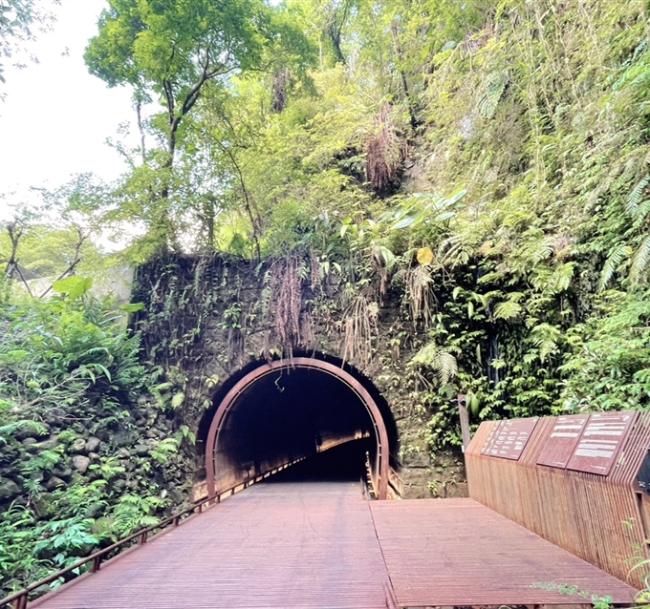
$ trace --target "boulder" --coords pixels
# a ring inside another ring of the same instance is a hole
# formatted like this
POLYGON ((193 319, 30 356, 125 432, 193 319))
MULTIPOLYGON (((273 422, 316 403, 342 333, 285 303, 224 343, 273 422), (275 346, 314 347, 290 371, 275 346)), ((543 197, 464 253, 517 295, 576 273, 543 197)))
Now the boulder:
POLYGON ((61 487, 65 486, 66 483, 60 478, 56 476, 52 476, 46 481, 45 486, 46 490, 51 491, 61 487))
POLYGON ((101 442, 99 438, 93 436, 93 437, 88 438, 85 444, 85 449, 87 453, 94 453, 98 452, 101 442))
POLYGON ((14 437, 19 440, 22 440, 28 437, 42 438, 46 438, 50 435, 49 428, 46 424, 42 423, 42 430, 33 428, 26 425, 17 429, 14 433, 14 437))
POLYGON ((45 440, 38 443, 38 450, 52 450, 58 446, 58 435, 54 435, 49 438, 45 440))
POLYGON ((149 448, 147 445, 143 444, 137 444, 134 449, 134 453, 139 456, 145 456, 149 454, 149 448))
POLYGON ((90 464, 90 460, 87 456, 79 455, 75 455, 72 459, 72 464, 73 468, 81 474, 86 473, 90 464))
POLYGON ((62 464, 57 464, 59 465, 54 466, 52 470, 52 475, 59 478, 67 480, 71 477, 72 473, 71 468, 66 465, 62 464))
POLYGON ((12 499, 20 494, 21 490, 17 483, 10 479, 0 477, 0 501, 8 501, 12 499))
POLYGON ((70 452, 77 454, 86 453, 86 442, 83 438, 79 438, 74 441, 70 447, 70 452))
POLYGON ((31 451, 35 450, 35 446, 38 442, 35 438, 31 437, 27 437, 22 440, 22 444, 25 448, 26 450, 31 451))

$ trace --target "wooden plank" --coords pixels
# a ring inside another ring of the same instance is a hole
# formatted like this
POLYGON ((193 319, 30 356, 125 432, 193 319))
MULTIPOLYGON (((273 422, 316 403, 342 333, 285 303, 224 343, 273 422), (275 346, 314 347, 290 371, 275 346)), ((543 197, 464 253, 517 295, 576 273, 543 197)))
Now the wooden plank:
POLYGON ((444 499, 440 500, 406 500, 398 502, 371 502, 371 506, 379 538, 399 607, 441 607, 557 604, 580 605, 585 603, 584 595, 559 592, 574 586, 577 591, 585 591, 598 596, 610 595, 615 603, 627 603, 633 600, 635 592, 633 588, 471 499, 444 499))
POLYGON ((129 553, 121 555, 91 576, 79 578, 31 605, 40 609, 247 609, 385 609, 387 574, 366 500, 362 498, 359 482, 303 483, 270 482, 253 486, 129 553))

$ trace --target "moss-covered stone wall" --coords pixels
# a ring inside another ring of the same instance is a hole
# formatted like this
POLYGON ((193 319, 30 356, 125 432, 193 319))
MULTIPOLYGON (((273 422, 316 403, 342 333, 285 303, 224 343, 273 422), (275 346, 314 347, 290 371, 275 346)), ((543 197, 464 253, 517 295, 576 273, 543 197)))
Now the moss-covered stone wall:
POLYGON ((344 361, 372 382, 390 408, 397 427, 399 448, 394 455, 404 486, 404 495, 409 497, 462 495, 466 492, 461 452, 430 453, 427 434, 429 414, 422 404, 422 394, 433 389, 408 364, 425 340, 423 333, 412 321, 399 289, 382 293, 362 287, 353 295, 339 271, 322 272, 322 267, 309 260, 292 258, 260 263, 222 256, 180 257, 154 260, 136 270, 133 300, 145 305, 132 322, 142 333, 146 356, 164 369, 168 380, 160 399, 167 399, 178 420, 197 432, 196 474, 199 478, 202 465, 202 439, 215 408, 214 399, 243 370, 255 362, 297 354, 318 354, 344 361))

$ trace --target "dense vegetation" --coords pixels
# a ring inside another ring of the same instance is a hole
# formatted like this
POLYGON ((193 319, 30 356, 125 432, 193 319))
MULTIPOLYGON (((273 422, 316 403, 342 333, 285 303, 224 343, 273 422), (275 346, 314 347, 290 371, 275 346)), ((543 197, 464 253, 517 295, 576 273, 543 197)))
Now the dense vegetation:
POLYGON ((218 251, 253 259, 278 259, 278 268, 302 281, 310 274, 341 276, 341 303, 348 313, 347 350, 363 363, 377 354, 374 318, 383 300, 396 293, 423 342, 403 335, 402 345, 415 351, 408 374, 423 381, 412 408, 427 415, 429 450, 459 445, 452 397, 465 393, 474 419, 599 409, 646 408, 650 405, 650 22, 647 1, 551 0, 291 0, 272 6, 258 0, 231 1, 219 8, 212 2, 111 0, 85 55, 90 71, 110 84, 131 85, 142 143, 138 150, 120 148, 132 167, 117 184, 101 185, 87 175, 48 197, 45 207, 60 206, 63 223, 53 232, 42 218, 24 216, 7 225, 0 246, 13 292, 3 300, 0 352, 0 440, 13 447, 24 437, 41 438, 44 422, 61 430, 58 450, 32 450, 21 474, 28 502, 14 502, 0 536, 24 549, 0 558, 3 571, 27 579, 138 522, 158 506, 159 488, 146 489, 152 501, 136 508, 110 481, 117 464, 102 456, 94 483, 52 490, 57 520, 46 520, 38 510, 39 472, 55 468, 76 437, 59 423, 93 409, 108 426, 148 391, 141 379, 150 375, 154 387, 164 372, 139 368, 137 337, 129 336, 85 296, 62 295, 44 304, 14 296, 28 271, 58 276, 125 261, 138 262, 173 251, 209 254, 218 251), (105 258, 84 236, 95 231, 123 233, 125 226, 138 228, 125 252, 105 258), (31 564, 27 549, 39 539, 43 550, 31 564), (55 264, 44 247, 69 257, 55 264), (142 515, 122 524, 130 508, 142 515))
POLYGON ((148 373, 139 361, 139 339, 124 330, 124 312, 88 297, 89 280, 71 276, 54 284, 55 296, 45 302, 5 302, 1 311, 0 362, 0 499, 5 507, 0 525, 0 569, 3 593, 19 584, 39 580, 53 569, 67 566, 99 544, 107 545, 139 527, 157 522, 156 514, 183 495, 179 493, 169 497, 167 487, 182 487, 180 479, 173 480, 179 468, 169 462, 191 437, 184 428, 172 433, 172 421, 163 414, 168 404, 157 389, 156 374, 148 373), (156 433, 146 434, 142 429, 156 425, 156 433), (148 387, 161 399, 153 397, 148 387))

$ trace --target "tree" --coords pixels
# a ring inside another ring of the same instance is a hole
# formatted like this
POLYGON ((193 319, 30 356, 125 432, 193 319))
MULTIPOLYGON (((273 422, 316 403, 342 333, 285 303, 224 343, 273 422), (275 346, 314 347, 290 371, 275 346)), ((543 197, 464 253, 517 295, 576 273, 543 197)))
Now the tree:
POLYGON ((164 242, 174 238, 170 223, 169 202, 173 181, 173 171, 179 145, 189 115, 208 84, 224 88, 229 76, 248 70, 265 68, 265 60, 273 55, 268 53, 269 48, 283 48, 285 39, 295 42, 296 32, 283 20, 279 19, 279 10, 268 7, 262 0, 195 0, 188 2, 173 0, 109 0, 109 6, 100 17, 98 35, 91 40, 84 56, 91 72, 113 86, 125 84, 133 87, 136 101, 160 101, 165 112, 152 120, 152 126, 163 137, 165 146, 162 154, 154 155, 156 167, 161 172, 150 192, 153 228, 164 242))
MULTIPOLYGON (((16 45, 33 37, 34 25, 41 26, 48 23, 52 16, 40 6, 39 0, 0 0, 0 83, 5 83, 2 60, 11 57, 15 50, 16 45)), ((58 4, 60 0, 54 0, 54 4, 58 4)))
POLYGON ((81 271, 96 271, 105 257, 93 243, 91 237, 99 235, 104 227, 104 202, 106 197, 104 187, 96 183, 90 174, 81 174, 56 190, 40 192, 44 202, 39 205, 17 205, 11 219, 0 224, 0 275, 4 277, 6 283, 20 281, 30 295, 43 297, 50 292, 52 285, 44 286, 34 291, 27 280, 41 278, 50 278, 50 283, 81 271))

